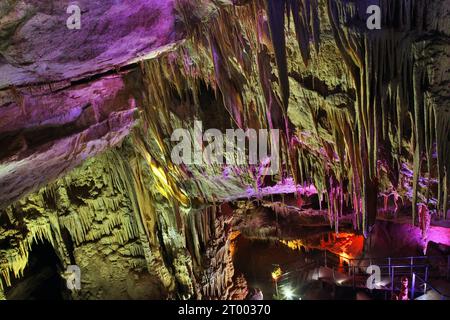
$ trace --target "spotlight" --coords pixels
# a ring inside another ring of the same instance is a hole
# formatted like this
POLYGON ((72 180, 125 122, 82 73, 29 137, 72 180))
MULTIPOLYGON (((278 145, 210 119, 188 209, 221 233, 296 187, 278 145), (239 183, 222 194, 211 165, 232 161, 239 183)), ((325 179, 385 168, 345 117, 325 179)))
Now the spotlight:
POLYGON ((287 286, 282 289, 282 292, 285 298, 285 300, 293 300, 295 293, 294 295, 294 290, 290 287, 287 286))

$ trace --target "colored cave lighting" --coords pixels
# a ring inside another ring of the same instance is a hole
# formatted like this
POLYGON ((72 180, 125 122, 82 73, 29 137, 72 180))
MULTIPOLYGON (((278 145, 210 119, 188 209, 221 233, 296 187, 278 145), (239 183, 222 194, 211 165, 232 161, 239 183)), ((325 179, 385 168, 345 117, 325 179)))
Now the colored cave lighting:
POLYGON ((241 233, 239 232, 241 231, 235 231, 231 232, 228 238, 229 244, 229 249, 231 257, 234 257, 234 255, 236 251, 236 243, 237 239, 241 233))
POLYGON ((276 281, 282 276, 282 271, 280 267, 278 267, 280 266, 276 267, 272 273, 271 272, 272 278, 275 282, 276 281))
POLYGON ((301 250, 302 247, 307 250, 312 249, 316 249, 324 251, 328 251, 339 256, 341 265, 344 261, 347 263, 351 260, 357 258, 362 254, 364 242, 364 236, 352 233, 328 233, 327 237, 323 236, 319 241, 306 241, 301 239, 289 240, 280 240, 281 243, 293 250, 301 250))
MULTIPOLYGON (((157 315, 156 305, 171 319, 177 310, 182 317, 202 318, 262 316, 277 318, 276 311, 266 300, 312 300, 450 300, 450 0, 144 0, 74 1, 0 0, 0 304, 4 300, 153 300, 151 312, 157 315), (243 303, 223 303, 229 300, 247 300, 243 303)), ((318 308, 313 313, 350 313, 354 308, 318 308)), ((294 312, 296 318, 306 314, 303 302, 294 312)))
POLYGON ((295 293, 293 289, 289 286, 286 286, 282 288, 282 293, 286 301, 287 300, 293 300, 295 296, 295 293))
POLYGON ((280 240, 280 242, 288 247, 293 250, 301 250, 302 247, 308 248, 307 247, 303 242, 303 241, 298 239, 296 240, 280 240))

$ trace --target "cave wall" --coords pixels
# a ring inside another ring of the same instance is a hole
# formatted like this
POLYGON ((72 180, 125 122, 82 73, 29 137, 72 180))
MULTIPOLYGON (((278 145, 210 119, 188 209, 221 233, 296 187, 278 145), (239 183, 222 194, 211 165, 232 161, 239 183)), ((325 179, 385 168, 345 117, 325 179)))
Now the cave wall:
POLYGON ((1 179, 0 185, 2 192, 0 199, 1 208, 65 174, 87 159, 116 145, 128 135, 139 115, 136 108, 135 91, 136 72, 130 73, 109 75, 99 79, 77 84, 60 87, 44 85, 22 88, 5 89, 0 92, 1 113, 0 128, 0 140, 3 146, 0 153, 1 165, 0 175, 1 179))
POLYGON ((93 158, 63 178, 12 205, 2 212, 1 237, 1 260, 2 288, 8 297, 8 288, 25 270, 32 243, 46 240, 51 243, 63 266, 76 263, 81 269, 81 290, 72 293, 73 299, 147 299, 204 297, 210 299, 221 299, 235 297, 245 298, 246 293, 245 280, 241 280, 241 286, 236 288, 233 281, 234 272, 228 240, 230 213, 222 215, 217 208, 195 209, 175 214, 173 209, 155 190, 155 185, 149 176, 143 179, 146 183, 141 191, 127 184, 134 178, 125 174, 126 169, 119 167, 127 163, 136 163, 137 159, 125 141, 122 149, 93 158), (140 212, 139 206, 144 206, 150 211, 140 212), (152 226, 148 218, 151 213, 154 220, 152 226), (142 199, 149 194, 154 198, 142 199), (147 219, 143 220, 141 214, 147 215, 147 219), (70 237, 63 237, 65 231, 70 237), (124 157, 121 162, 116 157, 124 157))
POLYGON ((0 187, 2 191, 1 207, 6 205, 60 177, 87 159, 117 144, 128 134, 137 117, 135 113, 136 101, 134 82, 139 82, 130 71, 137 62, 154 57, 168 50, 183 39, 183 30, 178 28, 174 1, 133 1, 125 3, 114 1, 103 1, 99 4, 88 1, 77 1, 76 5, 81 9, 81 29, 70 29, 65 25, 72 15, 66 11, 73 1, 46 1, 7 0, 0 5, 0 141, 2 148, 0 155, 0 187))

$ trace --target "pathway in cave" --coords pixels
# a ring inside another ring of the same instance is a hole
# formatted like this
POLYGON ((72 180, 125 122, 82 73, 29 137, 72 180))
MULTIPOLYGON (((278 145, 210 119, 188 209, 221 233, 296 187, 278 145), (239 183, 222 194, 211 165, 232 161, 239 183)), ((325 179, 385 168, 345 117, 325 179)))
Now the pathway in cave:
MULTIPOLYGON (((236 271, 242 273, 247 281, 249 288, 259 288, 263 293, 265 299, 273 299, 276 292, 275 286, 271 274, 278 264, 284 272, 295 269, 309 263, 322 254, 320 251, 312 250, 308 252, 297 250, 293 250, 280 242, 275 240, 262 240, 248 239, 241 235, 236 241, 236 250, 234 256, 234 264, 236 271)), ((324 287, 310 284, 308 292, 298 292, 298 288, 294 282, 291 287, 294 291, 296 299, 300 298, 317 299, 331 297, 331 289, 324 287), (304 294, 308 295, 305 298, 304 294)), ((321 285, 317 282, 316 285, 321 285)))

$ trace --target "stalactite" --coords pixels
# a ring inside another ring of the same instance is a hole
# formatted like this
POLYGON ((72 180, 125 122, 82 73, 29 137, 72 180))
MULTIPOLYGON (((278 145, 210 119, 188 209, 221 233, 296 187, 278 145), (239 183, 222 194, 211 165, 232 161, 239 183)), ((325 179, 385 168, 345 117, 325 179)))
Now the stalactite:
MULTIPOLYGON (((3 286, 0 282, 0 301, 2 300, 6 300, 6 296, 3 289, 3 286)), ((1 278, 0 281, 1 283, 1 278)))
MULTIPOLYGON (((278 74, 282 95, 282 99, 285 109, 287 109, 289 102, 289 88, 288 71, 286 57, 285 21, 285 19, 287 0, 267 0, 266 2, 272 41, 278 68, 278 74)), ((297 12, 295 17, 299 17, 297 12)))
MULTIPOLYGON (((120 153, 113 151, 110 156, 111 170, 111 174, 114 178, 112 179, 119 185, 122 190, 127 190, 127 194, 130 195, 130 199, 132 204, 132 210, 134 214, 134 224, 128 228, 129 230, 128 234, 137 236, 143 249, 143 255, 145 258, 148 268, 152 265, 153 259, 151 255, 150 243, 156 243, 156 231, 154 230, 156 215, 153 205, 153 199, 149 199, 149 193, 147 189, 142 189, 141 180, 137 181, 133 176, 132 170, 128 161, 122 157, 120 153)), ((121 241, 126 241, 124 237, 121 241)))
POLYGON ((438 184, 439 188, 438 193, 438 211, 442 211, 442 215, 446 220, 447 214, 449 198, 450 179, 448 178, 450 174, 450 111, 440 110, 436 107, 434 110, 435 115, 434 117, 435 121, 436 143, 438 170, 438 184))
MULTIPOLYGON (((347 65, 352 74, 357 92, 356 117, 357 130, 359 134, 359 146, 353 150, 357 152, 355 161, 352 160, 352 172, 361 178, 362 187, 360 196, 363 204, 362 227, 366 233, 368 224, 372 224, 377 212, 372 210, 376 199, 371 200, 372 194, 376 194, 378 189, 377 174, 378 150, 380 145, 386 146, 388 150, 394 147, 398 150, 395 157, 399 168, 406 124, 403 120, 408 112, 413 118, 414 162, 413 201, 413 223, 417 213, 416 204, 418 200, 419 186, 419 179, 425 168, 422 164, 423 160, 430 175, 434 142, 440 143, 441 139, 437 138, 434 127, 432 109, 425 105, 423 91, 428 81, 424 74, 424 66, 418 60, 424 49, 414 43, 415 31, 420 31, 423 26, 421 14, 427 0, 390 3, 390 1, 382 1, 384 29, 380 31, 368 32, 357 27, 349 27, 348 22, 363 15, 351 2, 335 1, 328 1, 328 11, 336 42, 347 65), (410 88, 414 88, 414 94, 411 98, 410 88)), ((346 145, 349 150, 351 145, 347 140, 346 145)), ((350 152, 349 158, 353 159, 350 152)), ((448 123, 448 119, 442 122, 448 123)))
MULTIPOLYGON (((4 250, 0 250, 1 257, 0 264, 0 272, 6 286, 11 286, 11 272, 15 279, 23 276, 23 273, 28 263, 28 257, 34 243, 37 243, 47 241, 55 248, 55 244, 56 242, 52 227, 48 220, 44 216, 31 221, 26 222, 27 233, 23 238, 19 239, 17 244, 15 247, 4 250)), ((3 281, 0 280, 0 290, 3 290, 3 281)))
POLYGON ((320 32, 320 27, 318 17, 318 4, 317 0, 266 0, 266 10, 268 15, 272 41, 278 68, 278 74, 281 90, 283 104, 286 110, 289 104, 289 98, 290 94, 286 53, 286 34, 285 36, 286 14, 288 17, 289 24, 291 15, 294 23, 294 27, 302 58, 305 65, 307 66, 311 57, 310 50, 310 39, 313 39, 315 49, 319 52, 320 32))

